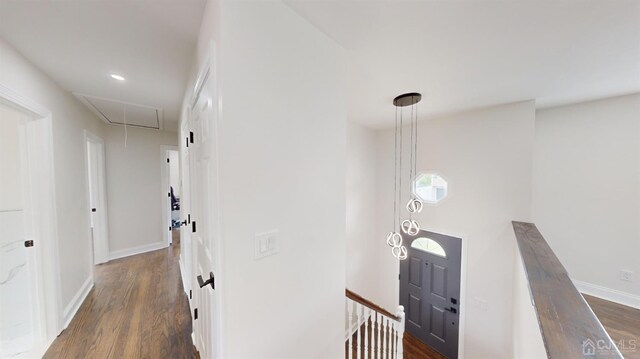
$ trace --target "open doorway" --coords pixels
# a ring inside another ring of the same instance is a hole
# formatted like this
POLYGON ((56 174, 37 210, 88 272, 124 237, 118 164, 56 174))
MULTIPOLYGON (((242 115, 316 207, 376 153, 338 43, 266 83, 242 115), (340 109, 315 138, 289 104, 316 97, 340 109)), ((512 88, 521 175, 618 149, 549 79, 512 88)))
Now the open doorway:
POLYGON ((59 300, 60 286, 58 272, 57 243, 57 226, 55 208, 55 194, 52 147, 51 115, 49 111, 4 87, 0 86, 0 244, 0 357, 29 358, 42 356, 49 342, 60 332, 60 313, 59 300))
POLYGON ((106 192, 105 155, 104 141, 99 137, 85 130, 87 170, 88 195, 90 212, 90 221, 93 244, 94 264, 106 263, 109 259, 108 230, 107 199, 106 192))
POLYGON ((167 245, 171 245, 180 241, 180 225, 181 227, 180 212, 181 186, 180 181, 180 153, 178 147, 174 146, 162 146, 162 160, 165 164, 162 177, 163 196, 166 200, 164 202, 163 215, 165 227, 164 232, 167 245))

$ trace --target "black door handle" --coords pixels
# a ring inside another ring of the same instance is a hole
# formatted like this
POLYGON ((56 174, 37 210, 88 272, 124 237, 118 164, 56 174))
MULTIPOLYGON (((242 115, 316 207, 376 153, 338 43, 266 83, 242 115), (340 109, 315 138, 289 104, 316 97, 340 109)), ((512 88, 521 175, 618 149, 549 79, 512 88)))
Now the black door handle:
POLYGON ((444 308, 444 310, 448 311, 454 314, 458 313, 456 312, 458 311, 454 308, 444 308))
POLYGON ((215 280, 214 276, 212 272, 210 272, 210 276, 208 280, 204 281, 201 275, 198 275, 197 277, 198 283, 200 288, 203 288, 205 286, 210 284, 212 289, 215 289, 215 280))

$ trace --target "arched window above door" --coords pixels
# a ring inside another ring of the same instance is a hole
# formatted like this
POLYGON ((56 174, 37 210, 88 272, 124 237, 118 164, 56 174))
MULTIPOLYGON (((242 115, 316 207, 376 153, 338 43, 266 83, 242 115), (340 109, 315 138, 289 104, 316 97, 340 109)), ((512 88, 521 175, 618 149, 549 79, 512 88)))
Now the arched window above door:
POLYGON ((411 246, 413 248, 432 254, 445 258, 447 257, 446 253, 443 247, 436 241, 429 238, 422 237, 416 239, 412 241, 411 246))

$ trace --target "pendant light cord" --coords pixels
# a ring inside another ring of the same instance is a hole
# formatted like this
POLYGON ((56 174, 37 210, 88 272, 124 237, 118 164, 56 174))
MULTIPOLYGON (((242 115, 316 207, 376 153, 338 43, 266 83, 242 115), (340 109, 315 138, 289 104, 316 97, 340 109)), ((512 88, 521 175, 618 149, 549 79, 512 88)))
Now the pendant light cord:
MULTIPOLYGON (((399 190, 397 194, 398 199, 398 203, 402 203, 402 191, 403 187, 402 182, 403 175, 402 177, 403 151, 403 109, 404 108, 400 107, 400 112, 399 135, 399 166, 398 170, 399 184, 399 190)), ((400 211, 398 211, 398 226, 400 225, 401 221, 400 215, 400 211)))
POLYGON ((398 183, 397 185, 398 179, 398 108, 396 105, 395 112, 395 122, 394 145, 394 204, 393 225, 394 231, 399 227, 398 219, 398 193, 397 189, 398 183))
POLYGON ((126 106, 123 106, 124 131, 125 133, 124 143, 125 149, 127 146, 128 134, 127 129, 126 112, 126 106))

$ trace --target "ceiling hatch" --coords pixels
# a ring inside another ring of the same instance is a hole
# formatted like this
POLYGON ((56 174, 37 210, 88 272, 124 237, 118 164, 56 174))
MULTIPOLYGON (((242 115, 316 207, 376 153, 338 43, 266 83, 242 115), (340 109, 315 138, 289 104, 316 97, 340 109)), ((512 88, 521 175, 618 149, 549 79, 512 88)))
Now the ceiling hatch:
POLYGON ((106 123, 116 125, 124 125, 149 129, 159 130, 163 130, 163 122, 162 109, 154 107, 115 100, 75 93, 76 96, 100 118, 106 123))

